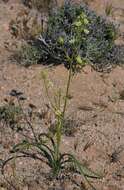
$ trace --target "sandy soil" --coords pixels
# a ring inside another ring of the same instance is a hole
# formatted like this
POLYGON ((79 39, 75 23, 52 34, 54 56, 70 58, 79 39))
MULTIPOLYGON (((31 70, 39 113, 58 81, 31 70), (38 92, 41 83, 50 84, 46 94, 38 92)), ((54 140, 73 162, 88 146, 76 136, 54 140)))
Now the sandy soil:
MULTIPOLYGON (((124 68, 118 66, 109 73, 99 73, 93 70, 90 66, 86 66, 83 71, 74 77, 71 85, 70 94, 72 97, 69 102, 67 115, 75 115, 78 121, 82 121, 82 124, 76 131, 73 136, 63 136, 62 149, 64 151, 74 152, 81 161, 86 160, 89 167, 96 171, 104 174, 104 178, 101 180, 94 180, 93 183, 98 190, 124 190, 124 100, 121 95, 124 90, 124 68), (78 148, 74 151, 75 142, 78 148), (115 159, 113 159, 113 155, 115 155, 115 159), (87 148, 85 146, 89 144, 87 148)), ((26 95, 28 102, 35 104, 40 109, 44 103, 48 102, 44 92, 43 82, 41 79, 41 70, 47 70, 50 79, 56 88, 60 87, 64 90, 66 85, 67 71, 62 65, 54 68, 47 68, 43 66, 34 66, 27 68, 14 64, 9 58, 10 54, 7 50, 6 46, 11 44, 14 40, 9 31, 9 22, 16 17, 17 13, 24 8, 20 1, 15 0, 11 0, 7 3, 0 2, 0 100, 2 104, 3 99, 7 97, 11 89, 17 89, 22 91, 26 95)), ((39 163, 25 161, 20 160, 17 165, 17 169, 15 177, 11 177, 14 185, 21 186, 16 189, 25 190, 34 190, 47 189, 65 190, 80 189, 80 188, 71 184, 68 180, 61 183, 55 182, 48 182, 43 176, 43 166, 39 163)), ((0 159, 7 156, 8 148, 15 142, 17 137, 16 134, 11 134, 10 130, 5 130, 0 125, 0 159)), ((124 18, 122 14, 122 10, 124 11, 124 0, 113 0, 112 2, 114 7, 118 8, 114 19, 121 24, 121 32, 124 33, 124 18)), ((104 5, 103 1, 95 0, 89 5, 100 13, 104 14, 104 5)), ((9 189, 10 190, 14 189, 12 186, 6 185, 5 180, 0 174, 1 181, 0 182, 0 189, 3 190, 9 189)), ((9 175, 12 171, 12 165, 8 167, 9 175)), ((122 37, 118 42, 123 43, 122 37)))

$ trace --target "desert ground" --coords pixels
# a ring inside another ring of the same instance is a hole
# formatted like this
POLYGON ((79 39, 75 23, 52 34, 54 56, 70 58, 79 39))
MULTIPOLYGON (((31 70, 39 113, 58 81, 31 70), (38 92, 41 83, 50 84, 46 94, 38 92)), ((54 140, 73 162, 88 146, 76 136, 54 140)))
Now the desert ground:
MULTIPOLYGON (((82 72, 74 76, 71 84, 70 93, 71 97, 69 101, 67 113, 68 116, 73 116, 79 123, 72 134, 67 135, 63 135, 63 138, 61 148, 62 151, 67 151, 74 153, 80 160, 84 162, 93 170, 99 173, 104 173, 104 177, 100 180, 96 179, 92 181, 97 190, 124 190, 124 67, 119 65, 119 64, 108 72, 99 72, 95 70, 89 65, 85 66, 82 72)), ((13 88, 23 92, 27 99, 26 104, 30 103, 35 104, 39 111, 48 101, 45 92, 43 82, 41 78, 41 71, 46 70, 48 74, 49 78, 52 82, 55 88, 61 87, 63 91, 65 90, 67 71, 63 66, 49 67, 41 65, 37 65, 26 68, 17 64, 10 59, 12 52, 11 47, 21 39, 15 39, 12 35, 9 29, 9 24, 11 20, 16 18, 17 14, 24 9, 24 5, 18 0, 10 0, 7 2, 0 0, 0 104, 2 104, 5 98, 9 98, 9 93, 13 88)), ((11 190, 15 189, 24 190, 77 190, 82 188, 76 184, 72 184, 68 179, 51 181, 46 177, 49 170, 46 167, 43 171, 43 165, 39 162, 23 159, 25 160, 19 159, 18 161, 7 166, 6 173, 5 172, 6 178, 0 172, 0 190, 11 190), (14 163, 17 169, 13 172, 14 163)), ((0 159, 7 158, 11 146, 20 139, 19 135, 7 128, 1 124, 0 127, 0 159)), ((114 15, 114 20, 120 24, 120 29, 121 33, 124 34, 124 0, 112 0, 112 4, 117 10, 114 15)), ((89 6, 99 14, 104 15, 104 0, 95 0, 89 2, 89 6)), ((115 43, 124 44, 123 35, 115 43)), ((77 180, 81 184, 81 179, 77 175, 77 180)), ((44 127, 40 126, 39 130, 44 131, 44 127)))

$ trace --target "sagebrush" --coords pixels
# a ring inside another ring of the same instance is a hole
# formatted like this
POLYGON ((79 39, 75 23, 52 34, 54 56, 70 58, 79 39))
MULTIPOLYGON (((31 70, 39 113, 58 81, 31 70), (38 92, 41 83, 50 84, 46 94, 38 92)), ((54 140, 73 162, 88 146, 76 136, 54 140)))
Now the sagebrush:
POLYGON ((31 65, 36 63, 47 64, 54 64, 52 65, 64 64, 67 68, 67 57, 65 51, 69 56, 73 52, 78 48, 79 55, 76 51, 75 54, 81 58, 83 58, 84 62, 90 63, 92 65, 96 68, 102 68, 110 64, 114 64, 122 61, 120 52, 120 48, 115 45, 115 41, 118 35, 118 26, 111 22, 101 16, 99 16, 93 11, 85 4, 77 5, 73 4, 69 1, 65 2, 65 3, 61 8, 57 8, 50 12, 47 25, 47 29, 41 33, 40 37, 30 42, 29 51, 26 51, 25 58, 20 50, 22 57, 20 63, 24 65, 31 65), (32 62, 32 56, 30 56, 30 52, 31 48, 32 45, 32 49, 35 53, 38 49, 38 55, 32 62), (80 24, 80 29, 78 28, 80 24), (61 47, 61 42, 63 44, 61 47), (76 27, 75 22, 77 25, 76 27), (117 54, 114 53, 117 52, 117 54), (84 27, 85 24, 85 29, 84 27))

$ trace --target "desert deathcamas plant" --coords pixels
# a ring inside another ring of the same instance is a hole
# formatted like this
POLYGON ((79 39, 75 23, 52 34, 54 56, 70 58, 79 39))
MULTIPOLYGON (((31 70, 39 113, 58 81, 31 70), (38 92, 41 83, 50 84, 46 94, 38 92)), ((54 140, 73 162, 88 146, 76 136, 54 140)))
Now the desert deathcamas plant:
MULTIPOLYGON (((35 132, 34 127, 23 111, 23 107, 22 110, 26 123, 29 127, 33 135, 33 139, 28 137, 18 144, 16 144, 10 152, 15 155, 3 162, 2 172, 4 173, 4 169, 6 164, 12 159, 24 157, 31 158, 42 161, 43 162, 50 167, 52 174, 54 178, 58 177, 62 170, 71 165, 75 166, 75 172, 80 173, 87 182, 92 186, 90 182, 89 178, 99 178, 100 176, 89 169, 78 160, 75 157, 75 156, 69 153, 61 153, 60 147, 62 138, 62 132, 67 106, 69 94, 69 89, 73 75, 83 67, 87 62, 80 53, 80 49, 81 43, 80 38, 83 34, 88 35, 89 31, 87 28, 89 22, 86 15, 81 12, 76 18, 72 24, 72 35, 67 39, 62 35, 58 36, 56 43, 58 43, 60 48, 62 49, 62 54, 65 61, 65 65, 68 70, 68 77, 66 89, 64 98, 64 102, 61 106, 61 94, 58 95, 58 103, 54 104, 49 95, 49 88, 47 82, 47 77, 45 73, 42 73, 42 77, 44 81, 47 96, 50 103, 51 108, 55 116, 56 120, 56 132, 54 136, 52 136, 48 133, 44 133, 38 134, 35 132), (68 46, 65 48, 65 40, 69 41, 68 42, 68 46)), ((11 92, 11 95, 16 97, 21 108, 20 98, 14 93, 13 95, 11 92)), ((56 56, 53 52, 48 49, 49 53, 51 53, 51 56, 56 56)), ((46 42, 41 39, 45 46, 46 42)), ((56 55, 59 57, 59 54, 56 55)))

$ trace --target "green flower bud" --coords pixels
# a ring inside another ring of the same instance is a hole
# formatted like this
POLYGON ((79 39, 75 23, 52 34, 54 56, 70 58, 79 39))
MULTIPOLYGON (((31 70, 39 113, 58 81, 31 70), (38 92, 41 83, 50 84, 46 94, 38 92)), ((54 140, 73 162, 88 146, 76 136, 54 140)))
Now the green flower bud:
POLYGON ((89 24, 89 22, 87 18, 84 18, 84 24, 87 25, 89 24))
POLYGON ((62 46, 64 43, 64 38, 60 36, 58 39, 58 41, 62 46))
POLYGON ((85 34, 89 34, 89 30, 85 29, 83 30, 85 34))
POLYGON ((83 24, 82 23, 81 21, 76 21, 75 23, 74 21, 74 26, 79 27, 83 24))
POLYGON ((85 66, 87 64, 87 60, 86 59, 82 59, 80 55, 79 54, 76 58, 77 63, 82 66, 85 66))
POLYGON ((81 56, 79 54, 76 58, 77 63, 81 65, 82 65, 83 62, 81 56))

